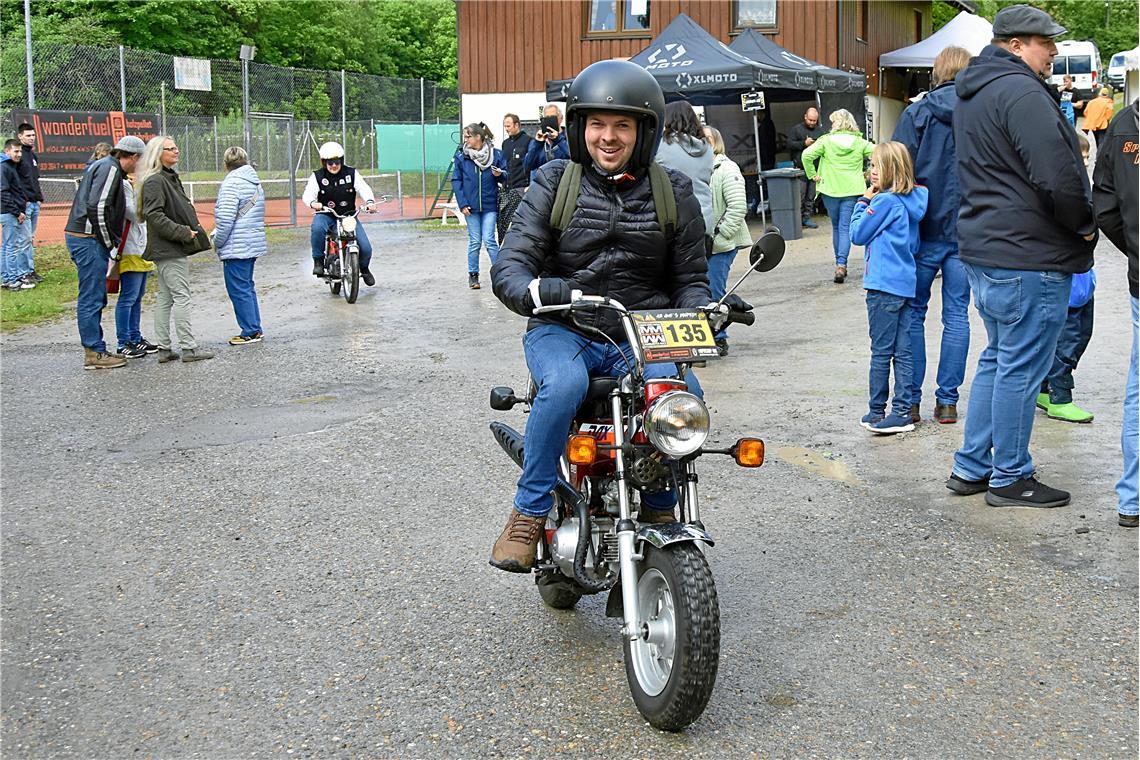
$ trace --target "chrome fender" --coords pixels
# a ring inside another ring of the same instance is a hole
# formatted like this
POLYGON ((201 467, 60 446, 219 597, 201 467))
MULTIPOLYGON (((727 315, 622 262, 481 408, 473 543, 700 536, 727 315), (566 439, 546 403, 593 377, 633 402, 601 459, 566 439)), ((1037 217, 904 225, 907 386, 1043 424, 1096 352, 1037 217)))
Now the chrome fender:
POLYGON ((685 542, 703 542, 710 546, 715 546, 715 540, 707 531, 694 525, 681 523, 662 523, 658 524, 648 524, 640 526, 635 537, 635 544, 648 543, 659 549, 671 544, 685 542))

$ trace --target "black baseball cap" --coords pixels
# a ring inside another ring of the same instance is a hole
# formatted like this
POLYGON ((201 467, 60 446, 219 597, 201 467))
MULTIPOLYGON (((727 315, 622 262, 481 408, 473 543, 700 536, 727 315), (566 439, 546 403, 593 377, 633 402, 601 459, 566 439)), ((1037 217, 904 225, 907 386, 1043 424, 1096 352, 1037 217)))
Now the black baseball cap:
POLYGON ((1033 35, 1051 38, 1065 34, 1068 30, 1054 21, 1047 12, 1029 5, 1015 5, 1001 9, 996 15, 992 26, 994 38, 1008 38, 1033 35))

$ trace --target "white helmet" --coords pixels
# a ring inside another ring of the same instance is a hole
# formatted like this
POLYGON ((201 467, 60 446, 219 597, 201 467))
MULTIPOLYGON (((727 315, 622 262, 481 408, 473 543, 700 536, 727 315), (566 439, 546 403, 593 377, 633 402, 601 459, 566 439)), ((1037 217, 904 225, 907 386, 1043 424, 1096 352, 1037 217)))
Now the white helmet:
POLYGON ((319 149, 319 156, 321 160, 327 160, 339 158, 343 158, 345 154, 344 148, 338 142, 330 141, 321 145, 319 149))

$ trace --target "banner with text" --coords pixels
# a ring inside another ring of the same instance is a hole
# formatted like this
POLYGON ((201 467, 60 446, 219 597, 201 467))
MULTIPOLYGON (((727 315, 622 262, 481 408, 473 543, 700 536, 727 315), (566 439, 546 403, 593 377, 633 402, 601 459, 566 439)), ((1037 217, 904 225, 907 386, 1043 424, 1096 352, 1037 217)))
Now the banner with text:
POLYGON ((140 137, 144 142, 157 135, 160 121, 156 114, 126 113, 119 111, 101 112, 41 110, 30 111, 24 109, 11 111, 13 134, 20 123, 31 123, 36 132, 40 172, 44 176, 75 176, 82 173, 97 144, 104 141, 113 145, 124 135, 140 137))

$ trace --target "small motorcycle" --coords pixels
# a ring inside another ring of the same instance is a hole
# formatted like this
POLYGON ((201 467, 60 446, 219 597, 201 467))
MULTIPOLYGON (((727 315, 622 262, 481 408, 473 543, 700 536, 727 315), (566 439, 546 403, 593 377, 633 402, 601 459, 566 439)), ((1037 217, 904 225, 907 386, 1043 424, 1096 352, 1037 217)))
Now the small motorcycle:
MULTIPOLYGON (((356 238, 357 216, 363 209, 355 209, 349 214, 341 215, 330 207, 317 212, 332 215, 336 220, 336 227, 330 227, 326 234, 324 264, 325 273, 323 278, 328 284, 333 295, 343 294, 347 303, 352 304, 356 302, 359 293, 360 279, 359 245, 356 238)), ((384 195, 376 199, 375 203, 383 203, 390 200, 390 196, 384 195)))
MULTIPOLYGON (((679 731, 701 716, 711 695, 718 668, 720 635, 717 591, 702 547, 715 545, 700 516, 696 460, 707 453, 732 456, 741 467, 759 467, 764 462, 764 443, 759 438, 741 438, 728 448, 709 448, 710 415, 702 399, 687 390, 684 377, 691 363, 719 358, 707 312, 694 309, 631 311, 608 297, 577 296, 571 304, 537 308, 535 314, 565 310, 581 329, 598 308, 619 313, 632 355, 625 376, 592 378, 585 399, 573 420, 554 493, 554 502, 535 561, 536 584, 543 602, 554 609, 571 609, 583 595, 609 592, 606 616, 623 618, 622 635, 627 679, 636 707, 650 724, 665 731, 679 731), (633 492, 660 492, 671 488, 678 496, 679 523, 639 523, 633 492), (677 362, 679 378, 646 379, 643 371, 647 362, 677 362)), ((750 270, 728 291, 729 295, 754 271, 771 271, 784 256, 784 240, 772 227, 750 250, 750 270)), ((489 425, 500 446, 521 468, 526 444, 523 435, 497 420, 489 425)), ((492 388, 489 403, 494 410, 509 410, 518 404, 531 405, 536 392, 532 378, 527 396, 519 399, 510 387, 492 388)), ((755 317, 751 312, 728 312, 725 321, 752 324, 755 317)))

